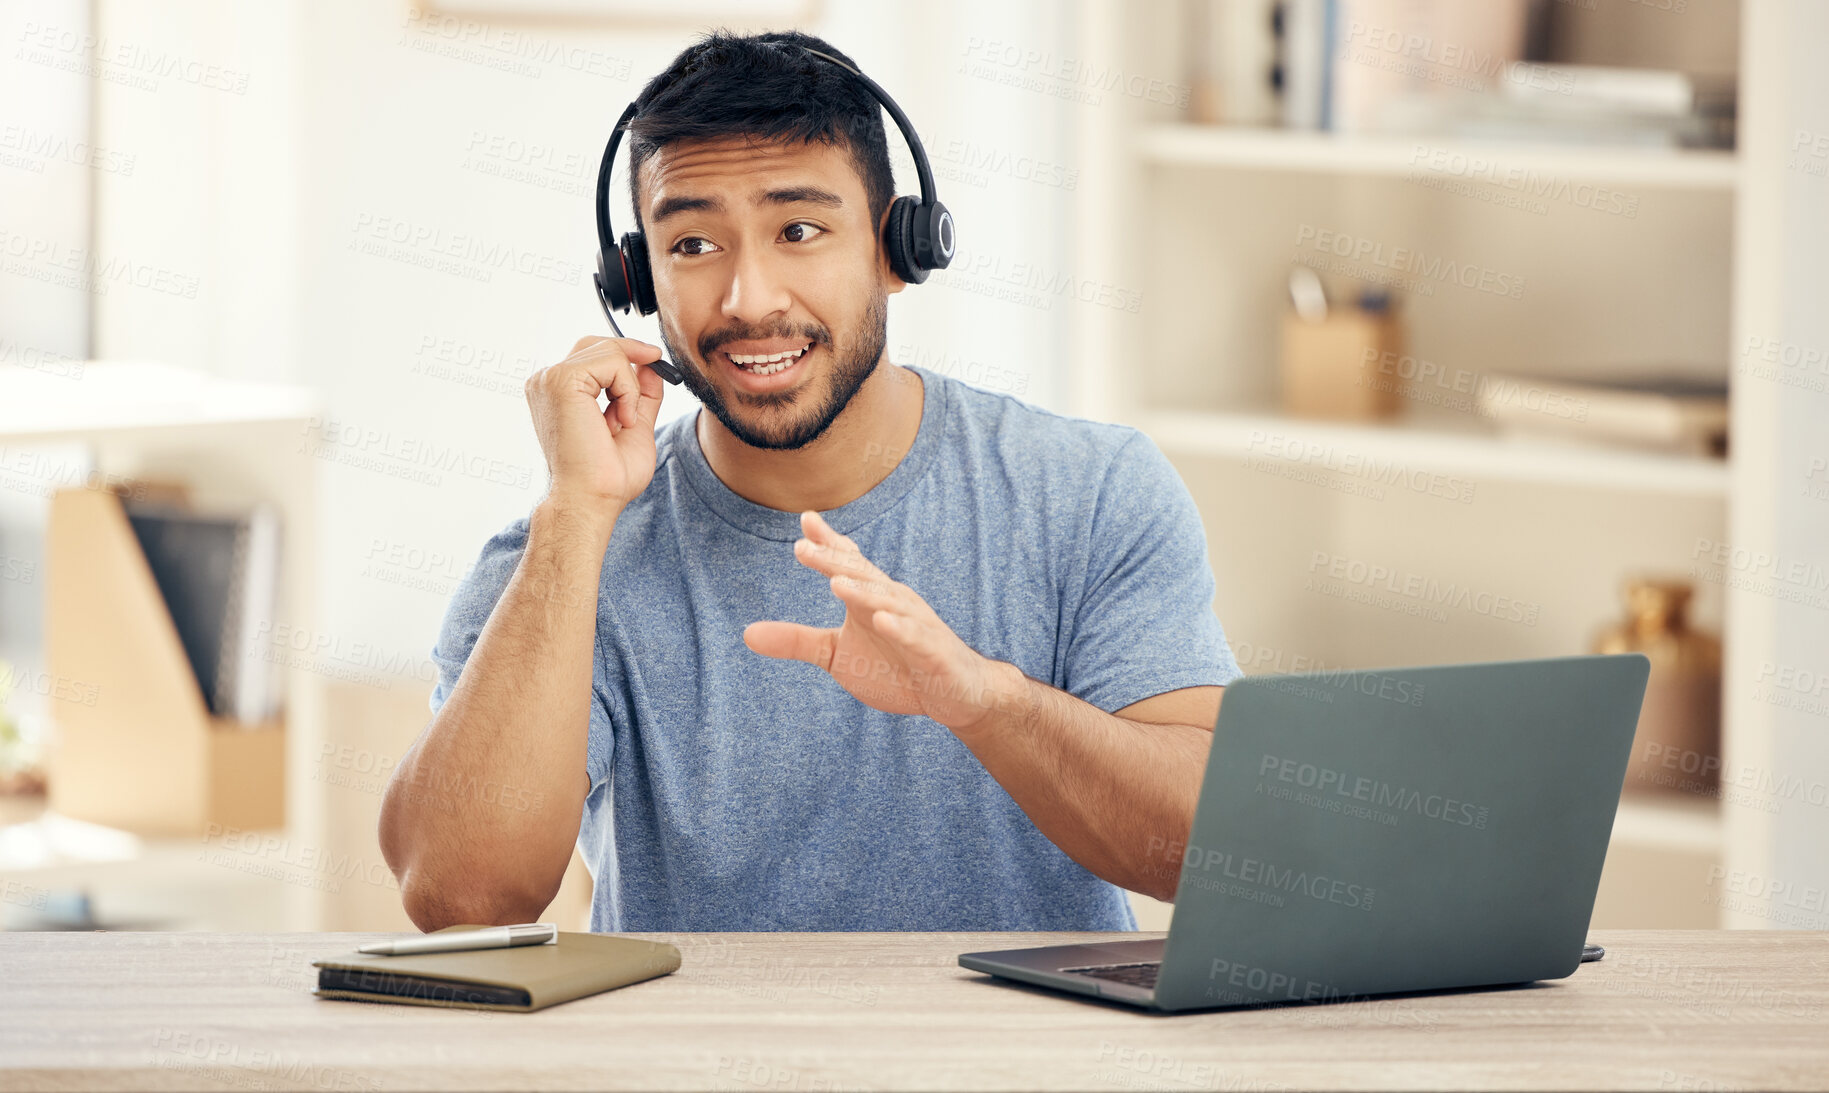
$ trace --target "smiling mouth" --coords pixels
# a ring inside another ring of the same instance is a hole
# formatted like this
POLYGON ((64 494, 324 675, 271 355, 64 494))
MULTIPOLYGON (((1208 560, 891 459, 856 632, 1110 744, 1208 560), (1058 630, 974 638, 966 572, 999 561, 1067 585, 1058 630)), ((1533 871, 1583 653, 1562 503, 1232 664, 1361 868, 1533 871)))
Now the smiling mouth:
POLYGON ((720 353, 737 369, 756 376, 769 376, 786 370, 811 349, 814 343, 808 342, 799 348, 772 354, 738 354, 720 353))

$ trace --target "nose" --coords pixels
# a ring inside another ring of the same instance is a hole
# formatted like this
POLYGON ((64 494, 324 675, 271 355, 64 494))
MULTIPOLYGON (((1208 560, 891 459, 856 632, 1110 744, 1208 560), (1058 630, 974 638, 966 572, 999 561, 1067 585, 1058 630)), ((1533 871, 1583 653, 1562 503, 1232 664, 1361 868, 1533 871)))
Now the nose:
POLYGON ((743 245, 731 265, 731 277, 721 304, 722 316, 748 326, 759 325, 770 316, 788 311, 791 305, 791 295, 784 275, 768 246, 743 245))

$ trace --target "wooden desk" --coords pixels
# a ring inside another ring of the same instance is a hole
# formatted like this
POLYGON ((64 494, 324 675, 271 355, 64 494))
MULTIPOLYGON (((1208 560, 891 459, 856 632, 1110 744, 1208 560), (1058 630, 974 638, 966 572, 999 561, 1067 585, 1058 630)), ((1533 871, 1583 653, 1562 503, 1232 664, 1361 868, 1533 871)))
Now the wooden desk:
POLYGON ((993 980, 956 966, 958 952, 1138 934, 651 934, 681 947, 684 966, 671 976, 525 1015, 318 1000, 309 962, 386 934, 0 934, 0 1089, 120 1088, 371 1090, 549 1088, 710 1088, 751 1091, 928 1088, 1263 1090, 1287 1087, 1761 1089, 1829 1086, 1829 934, 1765 932, 1598 931, 1609 955, 1565 980, 1514 989, 1410 996, 1366 1002, 1162 1016, 993 980))

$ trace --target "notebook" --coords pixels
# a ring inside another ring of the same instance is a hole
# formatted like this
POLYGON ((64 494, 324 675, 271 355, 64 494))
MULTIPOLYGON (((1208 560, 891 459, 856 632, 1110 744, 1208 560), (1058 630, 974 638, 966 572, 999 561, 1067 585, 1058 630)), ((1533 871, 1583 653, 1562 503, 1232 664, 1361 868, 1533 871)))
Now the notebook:
MULTIPOLYGON (((559 932, 554 944, 397 956, 354 953, 344 957, 312 962, 320 970, 316 995, 321 998, 519 1012, 528 1012, 668 974, 680 967, 680 951, 670 944, 601 934, 559 932)), ((452 931, 479 927, 453 926, 452 931)))

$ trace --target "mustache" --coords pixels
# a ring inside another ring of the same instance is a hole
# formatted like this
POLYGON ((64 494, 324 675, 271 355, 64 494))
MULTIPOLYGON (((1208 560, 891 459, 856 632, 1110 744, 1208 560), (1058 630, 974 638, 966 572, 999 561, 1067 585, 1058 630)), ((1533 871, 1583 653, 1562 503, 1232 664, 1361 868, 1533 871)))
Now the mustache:
POLYGON ((803 338, 816 345, 829 343, 831 334, 822 327, 804 327, 797 329, 778 327, 767 331, 727 330, 701 338, 699 345, 701 358, 708 360, 711 355, 726 345, 741 340, 760 340, 795 337, 803 338))

